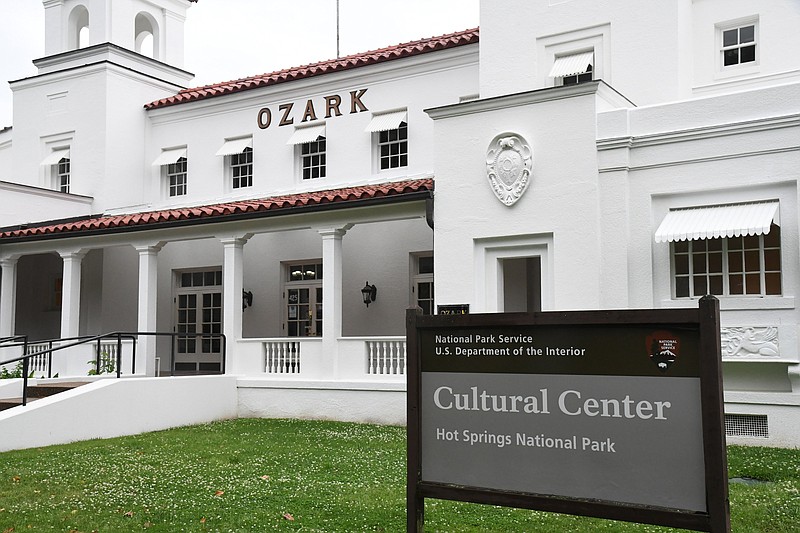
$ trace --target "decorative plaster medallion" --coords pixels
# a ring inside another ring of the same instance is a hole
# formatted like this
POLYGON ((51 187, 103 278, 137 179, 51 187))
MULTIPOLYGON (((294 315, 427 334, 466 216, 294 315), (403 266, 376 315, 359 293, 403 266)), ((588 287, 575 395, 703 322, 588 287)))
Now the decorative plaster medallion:
POLYGON ((529 185, 532 166, 532 150, 528 142, 520 135, 513 133, 503 133, 493 139, 487 151, 487 176, 493 191, 500 201, 509 206, 513 205, 522 195, 529 185))

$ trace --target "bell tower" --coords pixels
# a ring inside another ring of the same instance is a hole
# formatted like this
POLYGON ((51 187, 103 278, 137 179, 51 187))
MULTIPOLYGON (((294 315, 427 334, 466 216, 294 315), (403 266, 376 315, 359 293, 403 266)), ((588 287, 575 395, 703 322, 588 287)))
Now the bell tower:
POLYGON ((14 98, 14 118, 12 171, 21 183, 92 198, 91 213, 145 203, 141 181, 149 169, 144 163, 145 139, 148 118, 143 106, 149 102, 175 94, 191 82, 194 75, 184 69, 184 26, 188 9, 195 0, 42 0, 45 12, 45 56, 32 61, 39 71, 35 76, 10 82, 14 98))
POLYGON ((45 56, 52 56, 105 43, 109 43, 178 68, 183 68, 184 54, 184 25, 187 9, 194 0, 43 0, 45 11, 45 56))

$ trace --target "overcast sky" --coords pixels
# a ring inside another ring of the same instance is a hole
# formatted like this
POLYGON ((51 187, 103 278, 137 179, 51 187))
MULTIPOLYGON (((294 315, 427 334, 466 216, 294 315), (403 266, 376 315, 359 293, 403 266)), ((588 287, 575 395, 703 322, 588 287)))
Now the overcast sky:
MULTIPOLYGON (((336 56, 336 0, 200 0, 189 9, 186 24, 186 53, 184 69, 196 74, 192 86, 234 79, 332 58, 336 56)), ((340 0, 340 54, 346 55, 431 36, 454 32, 478 26, 479 0, 340 0)), ((0 39, 0 128, 12 124, 12 95, 6 82, 36 75, 32 60, 44 56, 44 8, 41 0, 0 0, 0 19, 5 22, 0 39)))

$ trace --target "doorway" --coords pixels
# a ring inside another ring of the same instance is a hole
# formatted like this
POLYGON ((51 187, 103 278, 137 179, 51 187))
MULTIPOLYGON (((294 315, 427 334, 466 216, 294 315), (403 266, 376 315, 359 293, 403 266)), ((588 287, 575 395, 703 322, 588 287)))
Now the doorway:
POLYGON ((286 264, 286 275, 284 285, 284 317, 283 328, 284 334, 290 337, 310 337, 322 335, 323 306, 322 279, 322 262, 313 261, 300 264, 286 264))
POLYGON ((503 304, 501 312, 538 312, 542 310, 542 300, 541 295, 542 279, 541 256, 525 257, 507 258, 501 260, 503 304))
POLYGON ((214 270, 179 273, 175 301, 176 307, 175 332, 179 334, 176 339, 175 367, 174 372, 182 374, 194 374, 217 373, 222 372, 222 340, 219 335, 222 331, 222 270, 214 270))

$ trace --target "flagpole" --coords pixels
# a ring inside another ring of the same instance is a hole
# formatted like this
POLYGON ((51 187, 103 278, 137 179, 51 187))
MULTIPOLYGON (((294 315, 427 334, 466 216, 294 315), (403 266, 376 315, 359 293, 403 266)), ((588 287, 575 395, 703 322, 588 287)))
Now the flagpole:
POLYGON ((336 54, 337 60, 340 56, 339 35, 339 0, 336 0, 336 54))

